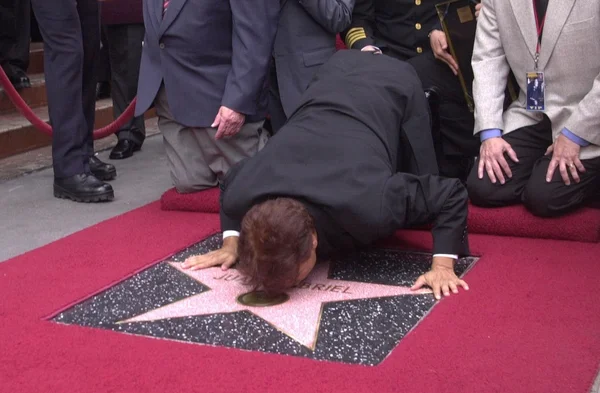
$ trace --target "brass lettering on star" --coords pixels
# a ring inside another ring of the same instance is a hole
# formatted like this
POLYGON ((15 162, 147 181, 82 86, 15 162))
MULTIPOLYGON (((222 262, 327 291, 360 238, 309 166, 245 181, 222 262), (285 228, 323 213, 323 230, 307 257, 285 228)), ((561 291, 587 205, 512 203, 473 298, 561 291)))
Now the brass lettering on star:
MULTIPOLYGON (((325 284, 313 283, 306 281, 304 281, 293 287, 300 289, 306 289, 314 291, 318 291, 340 293, 353 294, 350 292, 351 286, 329 285, 325 284)), ((239 282, 244 284, 248 284, 248 278, 236 273, 227 272, 219 276, 215 276, 214 279, 223 281, 232 282, 239 282)))
POLYGON ((306 289, 316 291, 321 291, 338 293, 342 293, 353 294, 350 291, 350 286, 329 285, 323 284, 312 283, 304 281, 299 284, 295 286, 295 288, 302 289, 306 289))
POLYGON ((227 272, 222 275, 217 277, 214 277, 215 280, 230 281, 240 282, 244 284, 248 284, 248 278, 245 277, 239 274, 227 272))

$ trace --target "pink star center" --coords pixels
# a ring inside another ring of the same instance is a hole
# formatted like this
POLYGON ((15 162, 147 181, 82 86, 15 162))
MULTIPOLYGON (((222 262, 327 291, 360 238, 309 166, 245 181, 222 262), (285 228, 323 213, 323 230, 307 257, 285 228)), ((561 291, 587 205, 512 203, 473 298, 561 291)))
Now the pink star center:
POLYGON ((278 305, 266 307, 253 307, 241 304, 236 301, 238 296, 249 291, 248 287, 244 285, 244 278, 235 270, 223 271, 218 267, 194 271, 182 270, 177 262, 170 265, 211 289, 204 292, 175 302, 140 315, 120 322, 127 323, 162 320, 162 319, 248 311, 263 319, 277 329, 303 345, 314 350, 316 344, 323 303, 360 299, 431 293, 430 290, 411 291, 409 287, 365 283, 332 279, 328 278, 329 264, 321 264, 316 267, 306 280, 288 292, 290 299, 286 302, 278 305))

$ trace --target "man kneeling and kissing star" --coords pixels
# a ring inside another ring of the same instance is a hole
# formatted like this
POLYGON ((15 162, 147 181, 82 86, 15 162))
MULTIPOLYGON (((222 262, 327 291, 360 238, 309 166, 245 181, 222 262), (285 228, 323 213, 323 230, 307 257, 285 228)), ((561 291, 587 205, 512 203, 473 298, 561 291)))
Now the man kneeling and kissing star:
POLYGON ((393 234, 396 230, 431 223, 434 242, 432 268, 418 278, 411 289, 417 290, 429 285, 437 299, 458 292, 459 286, 468 291, 468 285, 454 273, 454 264, 458 257, 468 255, 467 222, 467 192, 459 180, 439 177, 431 134, 429 107, 420 82, 411 66, 390 57, 358 51, 339 51, 319 69, 305 93, 298 108, 275 136, 254 156, 238 163, 231 169, 221 184, 221 224, 224 238, 222 248, 209 253, 188 258, 183 265, 184 269, 200 269, 217 266, 227 269, 237 263, 237 270, 247 277, 247 282, 267 294, 279 294, 303 281, 313 269, 318 259, 326 259, 334 254, 368 246, 393 234))

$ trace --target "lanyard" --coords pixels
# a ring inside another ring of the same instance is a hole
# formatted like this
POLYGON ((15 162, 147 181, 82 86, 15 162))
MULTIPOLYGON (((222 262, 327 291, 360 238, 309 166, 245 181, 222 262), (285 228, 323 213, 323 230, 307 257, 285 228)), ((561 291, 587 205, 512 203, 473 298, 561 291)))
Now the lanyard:
POLYGON ((536 4, 536 0, 533 0, 533 6, 536 25, 537 37, 536 51, 534 59, 535 65, 535 71, 539 70, 538 69, 538 64, 539 56, 541 48, 541 43, 542 33, 546 17, 546 15, 545 14, 543 20, 539 21, 536 4))

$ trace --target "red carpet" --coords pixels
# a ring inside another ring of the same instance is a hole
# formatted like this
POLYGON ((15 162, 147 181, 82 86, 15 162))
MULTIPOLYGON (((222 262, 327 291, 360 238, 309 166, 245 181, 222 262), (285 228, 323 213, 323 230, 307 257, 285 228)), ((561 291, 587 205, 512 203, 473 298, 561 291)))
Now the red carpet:
POLYGON ((469 216, 469 229, 471 233, 505 236, 526 237, 545 239, 568 240, 586 242, 600 242, 600 210, 591 208, 584 208, 559 218, 541 218, 533 216, 523 206, 519 205, 504 208, 490 209, 481 208, 471 205, 469 216))
POLYGON ((175 188, 171 188, 164 193, 161 198, 161 209, 166 210, 213 213, 219 213, 219 199, 220 193, 219 188, 213 188, 201 192, 186 194, 179 193, 175 188))
MULTIPOLYGON (((375 367, 364 367, 175 342, 129 335, 105 330, 55 324, 44 319, 59 310, 128 277, 143 268, 216 231, 218 224, 218 215, 161 211, 159 203, 153 203, 65 238, 0 265, 0 391, 9 393, 116 392, 346 392, 475 392, 548 393, 589 392, 600 358, 600 305, 597 300, 600 244, 471 235, 472 251, 482 257, 466 278, 472 290, 443 300, 400 344, 383 363, 375 367)), ((430 235, 423 231, 403 232, 395 244, 420 249, 430 247, 430 235)))
MULTIPOLYGON (((474 234, 485 234, 503 236, 528 237, 532 238, 579 241, 584 242, 600 242, 600 209, 585 208, 560 218, 544 219, 532 215, 522 206, 514 206, 496 209, 486 209, 470 206, 469 223, 469 233, 474 234)), ((161 199, 161 205, 164 210, 175 210, 211 213, 219 213, 219 191, 217 187, 209 190, 191 194, 179 194, 173 188, 164 193, 161 199)))
POLYGON ((345 44, 342 40, 339 35, 336 38, 336 47, 338 50, 343 49, 347 49, 345 44))

